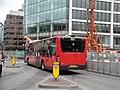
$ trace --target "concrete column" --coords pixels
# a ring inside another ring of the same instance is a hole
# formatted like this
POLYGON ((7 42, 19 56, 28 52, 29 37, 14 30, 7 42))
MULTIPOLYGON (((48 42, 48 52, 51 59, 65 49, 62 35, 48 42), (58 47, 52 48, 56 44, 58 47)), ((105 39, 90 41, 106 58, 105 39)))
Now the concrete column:
POLYGON ((37 35, 37 40, 39 40, 39 34, 38 36, 39 32, 39 24, 37 24, 37 30, 36 37, 37 35))
MULTIPOLYGON (((36 36, 38 41, 39 39, 39 29, 40 29, 38 21, 39 22, 40 21, 39 16, 38 14, 37 16, 37 29, 36 36)), ((40 7, 37 7, 38 13, 40 11, 39 8, 40 7)))
POLYGON ((110 30, 111 28, 110 35, 110 48, 113 48, 113 18, 114 6, 114 0, 110 0, 112 1, 111 4, 111 26, 110 30))
POLYGON ((72 0, 69 0, 69 27, 68 34, 71 35, 72 33, 72 0))
MULTIPOLYGON (((50 33, 54 32, 53 31, 53 23, 51 21, 53 21, 53 12, 51 12, 50 22, 49 21, 50 25, 50 33)), ((51 9, 53 9, 53 3, 51 3, 51 9)))

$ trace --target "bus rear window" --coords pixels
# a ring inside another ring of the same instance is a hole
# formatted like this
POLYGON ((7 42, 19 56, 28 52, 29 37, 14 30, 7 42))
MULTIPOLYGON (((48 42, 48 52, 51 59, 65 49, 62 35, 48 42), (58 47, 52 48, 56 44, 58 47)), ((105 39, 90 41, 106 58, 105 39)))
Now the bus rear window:
POLYGON ((85 46, 85 39, 71 38, 62 38, 60 39, 61 43, 61 48, 63 52, 84 52, 85 46))

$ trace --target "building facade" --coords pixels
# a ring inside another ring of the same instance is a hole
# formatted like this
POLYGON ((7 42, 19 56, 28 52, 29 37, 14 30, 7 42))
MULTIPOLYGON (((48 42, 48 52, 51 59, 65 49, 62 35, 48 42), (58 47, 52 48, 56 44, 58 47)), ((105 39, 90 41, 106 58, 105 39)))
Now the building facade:
MULTIPOLYGON (((60 35, 73 34, 81 36, 85 36, 86 35, 87 27, 87 16, 88 18, 88 22, 90 22, 90 0, 24 0, 24 5, 25 3, 24 10, 24 17, 25 15, 24 22, 24 34, 26 34, 31 37, 35 37, 38 39, 52 35, 60 35), (87 13, 87 7, 89 12, 87 13)), ((95 23, 96 29, 102 40, 104 47, 109 48, 111 48, 120 49, 120 9, 119 11, 120 5, 120 0, 95 0, 95 23)), ((88 29, 90 32, 90 26, 88 23, 88 29)))
POLYGON ((4 23, 5 28, 4 33, 4 49, 7 50, 22 50, 24 48, 23 45, 25 41, 23 38, 23 11, 24 10, 20 9, 17 11, 10 11, 10 15, 9 13, 6 17, 6 19, 4 23))
POLYGON ((0 21, 0 49, 2 49, 4 44, 4 26, 0 21))

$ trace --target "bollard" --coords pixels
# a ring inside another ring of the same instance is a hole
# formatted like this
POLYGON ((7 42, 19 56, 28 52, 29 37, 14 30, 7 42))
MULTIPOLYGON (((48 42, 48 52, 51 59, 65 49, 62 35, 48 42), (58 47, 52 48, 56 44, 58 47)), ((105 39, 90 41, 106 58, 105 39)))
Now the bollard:
POLYGON ((16 57, 14 55, 12 58, 12 65, 14 66, 16 63, 16 57))
POLYGON ((59 75, 59 62, 53 62, 53 75, 55 79, 56 81, 59 75))

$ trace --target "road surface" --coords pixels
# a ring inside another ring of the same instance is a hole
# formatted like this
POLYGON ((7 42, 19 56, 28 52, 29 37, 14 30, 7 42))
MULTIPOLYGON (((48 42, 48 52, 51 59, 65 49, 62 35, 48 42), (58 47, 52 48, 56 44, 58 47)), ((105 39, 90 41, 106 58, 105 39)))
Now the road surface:
MULTIPOLYGON (((3 68, 2 78, 1 76, 0 81, 0 90, 55 90, 53 89, 42 89, 38 87, 38 84, 43 80, 53 74, 49 71, 43 71, 40 69, 36 68, 32 66, 29 66, 21 60, 17 61, 17 62, 16 66, 20 66, 20 68, 9 68, 5 66, 11 66, 11 60, 6 60, 5 64, 3 68)), ((75 70, 71 71, 64 71, 60 72, 60 76, 74 82, 78 84, 79 88, 70 89, 73 90, 80 90, 80 87, 83 90, 120 90, 120 77, 111 76, 95 73, 86 71, 78 70, 75 70)), ((58 90, 63 90, 64 89, 60 89, 58 90)), ((59 89, 55 89, 57 90, 59 89)))

